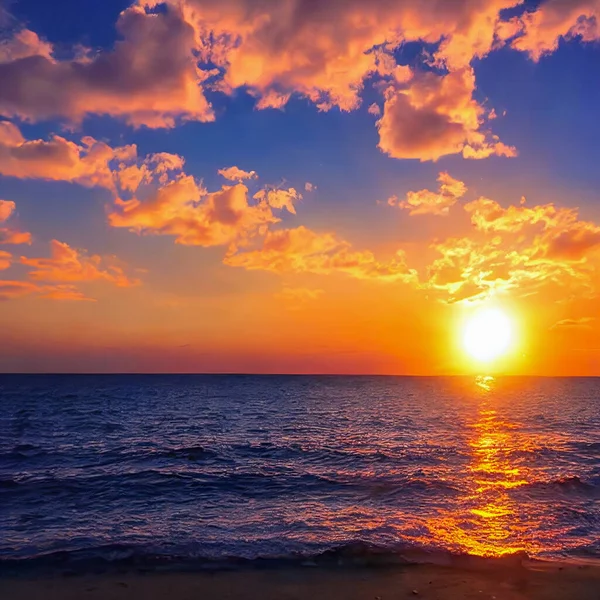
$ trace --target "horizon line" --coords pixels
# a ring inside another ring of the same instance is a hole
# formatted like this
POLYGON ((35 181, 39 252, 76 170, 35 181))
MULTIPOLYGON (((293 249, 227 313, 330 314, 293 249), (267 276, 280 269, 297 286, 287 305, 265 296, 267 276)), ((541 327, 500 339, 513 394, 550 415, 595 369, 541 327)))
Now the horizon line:
POLYGON ((432 374, 428 375, 420 374, 367 373, 287 373, 225 372, 175 372, 119 371, 111 372, 105 371, 99 372, 87 371, 83 372, 41 371, 32 372, 22 371, 0 371, 0 377, 5 376, 192 376, 229 376, 252 377, 380 377, 413 378, 473 378, 482 377, 505 378, 534 378, 557 379, 583 379, 600 378, 600 374, 594 375, 550 375, 528 374, 509 374, 505 373, 499 374, 482 373, 448 374, 432 374))

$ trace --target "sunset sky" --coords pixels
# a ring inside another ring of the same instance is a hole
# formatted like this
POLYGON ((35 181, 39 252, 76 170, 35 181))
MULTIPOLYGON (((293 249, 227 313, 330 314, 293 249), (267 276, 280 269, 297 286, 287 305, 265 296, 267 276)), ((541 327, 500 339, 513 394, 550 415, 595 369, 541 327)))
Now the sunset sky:
POLYGON ((474 311, 495 306, 511 317, 515 334, 511 351, 490 370, 517 374, 600 375, 600 117, 600 0, 219 0, 59 1, 19 0, 0 3, 0 371, 82 372, 214 372, 460 374, 482 370, 461 351, 460 333, 474 311))

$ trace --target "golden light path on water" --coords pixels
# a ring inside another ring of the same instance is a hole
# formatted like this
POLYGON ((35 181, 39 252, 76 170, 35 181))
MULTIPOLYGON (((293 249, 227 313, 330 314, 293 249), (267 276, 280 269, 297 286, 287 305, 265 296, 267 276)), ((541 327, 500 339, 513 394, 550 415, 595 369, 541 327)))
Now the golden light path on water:
POLYGON ((526 452, 536 446, 526 434, 516 432, 516 424, 499 415, 495 406, 494 389, 495 381, 492 376, 476 378, 476 384, 481 393, 481 401, 476 420, 468 425, 471 434, 468 443, 472 457, 465 476, 469 478, 466 484, 467 491, 458 504, 449 509, 447 513, 429 523, 430 533, 453 551, 477 556, 498 557, 521 552, 534 553, 542 548, 529 533, 533 526, 536 530, 540 523, 533 523, 529 514, 526 524, 517 502, 509 494, 509 490, 533 482, 533 476, 525 466, 512 464, 509 457, 514 450, 526 452))

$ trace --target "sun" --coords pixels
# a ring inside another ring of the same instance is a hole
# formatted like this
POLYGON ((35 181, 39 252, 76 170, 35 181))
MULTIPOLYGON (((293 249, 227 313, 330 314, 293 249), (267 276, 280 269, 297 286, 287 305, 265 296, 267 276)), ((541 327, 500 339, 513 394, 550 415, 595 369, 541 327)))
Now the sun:
POLYGON ((479 362, 488 363, 503 356, 510 350, 513 343, 514 328, 511 318, 502 310, 498 308, 485 308, 478 311, 466 322, 462 335, 463 348, 471 358, 479 362))

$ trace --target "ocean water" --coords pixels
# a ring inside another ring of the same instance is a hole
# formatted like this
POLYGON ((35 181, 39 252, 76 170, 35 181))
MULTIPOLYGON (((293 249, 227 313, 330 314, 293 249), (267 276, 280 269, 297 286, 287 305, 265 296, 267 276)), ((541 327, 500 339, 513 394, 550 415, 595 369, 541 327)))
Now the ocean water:
POLYGON ((30 561, 125 560, 164 560, 229 561, 239 559, 310 557, 335 552, 388 553, 392 555, 449 553, 496 556, 523 551, 533 557, 600 557, 600 379, 508 378, 449 378, 264 376, 0 376, 0 563, 14 565, 30 561))

